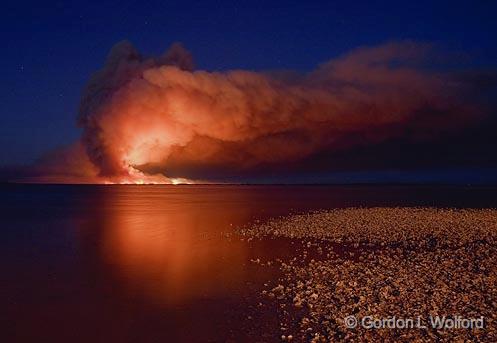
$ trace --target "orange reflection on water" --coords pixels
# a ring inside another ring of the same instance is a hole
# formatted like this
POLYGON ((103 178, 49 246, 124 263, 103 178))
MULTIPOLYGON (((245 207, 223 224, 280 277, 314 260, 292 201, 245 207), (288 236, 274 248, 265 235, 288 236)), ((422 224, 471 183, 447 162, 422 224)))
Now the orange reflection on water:
POLYGON ((152 297, 154 301, 165 303, 182 303, 203 297, 208 298, 228 295, 236 291, 245 280, 244 264, 247 260, 247 249, 243 242, 228 239, 224 234, 231 230, 233 224, 246 222, 248 215, 248 209, 233 202, 223 200, 222 195, 208 194, 206 199, 199 199, 197 194, 182 190, 169 190, 170 194, 154 193, 158 188, 151 188, 145 192, 141 187, 124 187, 122 191, 110 193, 105 202, 112 205, 105 213, 102 234, 102 254, 105 263, 111 267, 111 271, 129 291, 152 297))

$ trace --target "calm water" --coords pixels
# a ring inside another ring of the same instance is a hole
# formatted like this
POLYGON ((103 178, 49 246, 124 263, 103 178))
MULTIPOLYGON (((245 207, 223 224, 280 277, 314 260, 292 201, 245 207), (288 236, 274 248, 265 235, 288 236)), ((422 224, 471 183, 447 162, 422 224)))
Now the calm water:
POLYGON ((275 276, 273 271, 259 267, 249 262, 252 257, 285 255, 291 247, 277 242, 249 243, 227 239, 223 234, 232 231, 234 227, 273 216, 313 209, 355 206, 416 206, 497 207, 497 188, 373 186, 103 186, 3 185, 0 189, 0 204, 2 219, 0 249, 0 291, 2 302, 0 314, 4 329, 0 336, 7 335, 7 341, 89 342, 169 342, 250 340, 244 326, 248 306, 266 280, 275 276))

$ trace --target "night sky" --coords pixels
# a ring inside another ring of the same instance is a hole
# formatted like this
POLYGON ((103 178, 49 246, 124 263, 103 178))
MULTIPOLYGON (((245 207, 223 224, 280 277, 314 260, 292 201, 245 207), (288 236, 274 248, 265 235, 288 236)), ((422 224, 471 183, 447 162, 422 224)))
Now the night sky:
POLYGON ((457 53, 455 60, 462 65, 487 69, 497 67, 497 20, 497 1, 385 1, 378 4, 368 1, 332 1, 297 3, 285 1, 239 3, 231 1, 206 2, 166 1, 73 2, 69 1, 34 3, 18 1, 2 5, 1 35, 4 46, 2 53, 1 113, 0 138, 0 166, 29 164, 48 151, 75 141, 82 134, 75 124, 81 93, 90 75, 101 67, 110 48, 117 42, 127 38, 142 54, 158 55, 174 42, 180 42, 193 54, 197 69, 210 70, 242 69, 255 71, 288 69, 307 71, 332 58, 358 47, 405 39, 433 43, 449 51, 457 53))

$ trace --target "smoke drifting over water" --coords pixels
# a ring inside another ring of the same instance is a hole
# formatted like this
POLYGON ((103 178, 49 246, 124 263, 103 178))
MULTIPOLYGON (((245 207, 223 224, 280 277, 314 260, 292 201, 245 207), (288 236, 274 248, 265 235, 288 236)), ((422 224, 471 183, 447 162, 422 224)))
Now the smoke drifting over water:
POLYGON ((176 182, 183 179, 218 180, 275 173, 297 173, 301 170, 321 171, 340 169, 343 157, 361 150, 387 146, 399 142, 409 145, 437 143, 478 125, 488 118, 491 107, 484 95, 496 82, 481 82, 488 76, 475 77, 433 68, 434 53, 431 46, 409 42, 391 43, 375 47, 357 49, 323 64, 312 72, 301 74, 292 72, 266 73, 237 70, 225 72, 195 71, 192 55, 179 44, 173 44, 165 54, 156 58, 143 58, 129 42, 121 42, 112 48, 104 66, 91 77, 82 96, 78 123, 83 129, 81 144, 41 165, 51 175, 61 159, 66 161, 63 173, 76 178, 83 174, 96 182, 176 182), (67 163, 67 158, 79 160, 78 165, 67 163))

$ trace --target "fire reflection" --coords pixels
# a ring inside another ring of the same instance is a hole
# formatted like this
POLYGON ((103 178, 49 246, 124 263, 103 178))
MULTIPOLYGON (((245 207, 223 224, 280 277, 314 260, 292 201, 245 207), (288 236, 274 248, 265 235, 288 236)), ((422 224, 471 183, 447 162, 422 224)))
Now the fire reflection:
POLYGON ((237 290, 244 281, 245 273, 244 265, 247 259, 247 251, 243 243, 226 237, 225 233, 230 232, 231 225, 247 221, 248 209, 244 206, 237 206, 235 202, 211 199, 219 196, 209 193, 205 199, 200 199, 186 188, 168 187, 170 194, 157 193, 157 188, 146 186, 121 186, 112 190, 107 196, 105 202, 106 206, 101 233, 101 255, 105 264, 111 268, 111 272, 129 292, 153 297, 154 301, 171 304, 187 302, 200 298, 214 298, 220 296, 228 296, 237 290))

